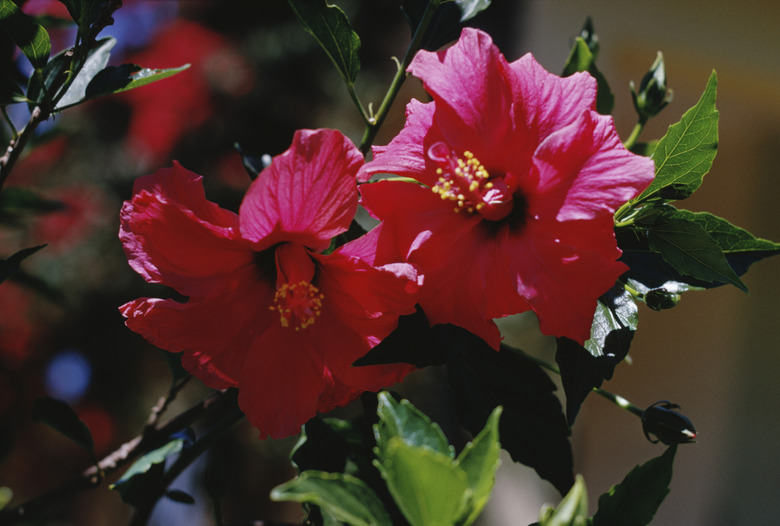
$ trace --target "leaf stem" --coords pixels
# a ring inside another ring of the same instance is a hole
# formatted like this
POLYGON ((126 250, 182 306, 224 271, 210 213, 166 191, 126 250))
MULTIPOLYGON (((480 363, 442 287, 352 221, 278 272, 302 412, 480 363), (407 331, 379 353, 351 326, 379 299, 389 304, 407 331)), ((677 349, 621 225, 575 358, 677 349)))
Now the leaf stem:
POLYGON ((430 0, 416 29, 402 62, 398 64, 397 71, 375 116, 367 124, 359 148, 362 153, 366 155, 387 115, 392 104, 408 74, 406 70, 415 55, 420 48, 425 33, 434 15, 440 4, 441 0, 430 0))
MULTIPOLYGON (((643 410, 633 404, 623 397, 595 386, 592 391, 611 401, 617 406, 634 414, 641 418, 643 414, 643 410)), ((547 362, 529 354, 522 350, 512 347, 501 345, 523 356, 543 368, 558 375, 561 374, 559 369, 555 366, 547 362)))
POLYGON ((631 150, 635 146, 639 136, 641 133, 647 121, 647 118, 640 117, 628 138, 624 142, 623 144, 626 149, 631 150))
POLYGON ((8 114, 5 106, 1 106, 0 110, 8 126, 11 131, 12 137, 12 142, 18 140, 19 134, 12 120, 8 114))

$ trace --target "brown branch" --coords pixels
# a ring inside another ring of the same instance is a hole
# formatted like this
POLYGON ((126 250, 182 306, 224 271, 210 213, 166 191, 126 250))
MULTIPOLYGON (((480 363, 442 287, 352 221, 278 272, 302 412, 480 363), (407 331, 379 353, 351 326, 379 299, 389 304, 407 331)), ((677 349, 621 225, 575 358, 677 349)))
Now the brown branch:
POLYGON ((32 137, 37 126, 49 117, 49 112, 43 112, 40 106, 36 106, 33 110, 29 120, 27 124, 20 134, 18 138, 10 140, 5 152, 0 159, 0 189, 1 189, 16 162, 27 143, 32 137))
POLYGON ((28 520, 59 501, 81 490, 99 487, 106 476, 127 464, 136 457, 164 444, 169 438, 171 434, 187 427, 194 422, 209 414, 219 414, 236 405, 236 393, 232 390, 224 390, 207 399, 202 400, 161 427, 146 427, 142 433, 124 444, 94 465, 84 470, 81 474, 57 487, 17 506, 0 511, 0 526, 9 526, 28 520))

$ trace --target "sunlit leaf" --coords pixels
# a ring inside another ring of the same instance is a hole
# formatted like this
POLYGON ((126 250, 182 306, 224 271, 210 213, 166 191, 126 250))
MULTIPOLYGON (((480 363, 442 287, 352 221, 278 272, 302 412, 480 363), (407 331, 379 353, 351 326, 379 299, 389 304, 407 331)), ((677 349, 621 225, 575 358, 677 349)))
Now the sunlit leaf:
POLYGON ((501 448, 499 441, 499 430, 498 426, 502 408, 498 406, 491 414, 485 427, 464 449, 454 463, 465 471, 471 492, 468 516, 463 519, 463 524, 469 524, 475 520, 489 500, 495 481, 495 473, 500 463, 499 457, 501 448))
POLYGON ((305 471, 296 478, 273 489, 271 493, 272 500, 283 501, 290 501, 313 504, 325 510, 336 519, 349 525, 360 526, 390 526, 392 523, 384 508, 383 504, 374 492, 361 480, 346 474, 315 471, 305 471))
POLYGON ((454 451, 438 425, 432 423, 428 417, 418 410, 407 400, 396 401, 388 392, 381 392, 378 396, 379 403, 377 410, 379 421, 375 426, 375 437, 380 454, 382 453, 391 439, 398 438, 411 447, 426 448, 451 459, 454 458, 454 451))
POLYGON ((312 35, 325 51, 348 84, 353 84, 360 69, 360 63, 358 53, 360 46, 360 38, 353 29, 345 13, 337 6, 328 4, 326 0, 287 0, 296 16, 306 32, 312 35))
POLYGON ((88 428, 79 418, 73 409, 64 401, 48 397, 43 397, 33 401, 32 420, 38 422, 44 423, 55 429, 86 450, 95 461, 95 455, 93 438, 88 428))
POLYGON ((6 507, 8 503, 12 500, 13 494, 12 490, 5 486, 0 486, 0 510, 6 507))
POLYGON ((491 3, 491 0, 454 0, 454 3, 461 9, 461 22, 464 22, 472 18, 489 7, 491 3))
POLYGON ((86 99, 91 99, 105 95, 119 93, 144 86, 177 74, 189 68, 189 64, 178 67, 163 69, 144 68, 134 64, 123 64, 119 66, 109 66, 99 72, 91 81, 87 87, 85 93, 86 99))
POLYGON ((586 526, 589 524, 588 511, 588 502, 587 493, 583 477, 580 475, 576 475, 575 484, 562 500, 556 508, 544 506, 540 513, 540 521, 534 526, 586 526))
POLYGON ((0 0, 0 26, 11 38, 31 63, 36 70, 43 68, 47 63, 51 50, 51 45, 49 36, 45 29, 32 18, 21 11, 13 0, 0 0))
POLYGON ((398 437, 392 437, 383 449, 383 453, 376 464, 387 484, 391 494, 406 518, 412 526, 452 526, 465 512, 467 500, 470 494, 468 477, 465 471, 454 464, 449 456, 424 447, 416 447, 408 444, 398 437))
POLYGON ((714 70, 698 103, 683 115, 681 121, 670 126, 666 134, 659 142, 653 155, 656 168, 656 175, 654 180, 638 199, 643 200, 655 196, 667 199, 683 199, 688 197, 701 185, 704 176, 710 169, 717 151, 718 141, 718 125, 719 113, 716 109, 717 76, 714 70))
POLYGON ((598 510, 592 521, 592 526, 645 526, 649 524, 664 499, 669 492, 669 486, 672 476, 673 460, 678 446, 672 445, 662 455, 634 468, 623 480, 620 484, 614 486, 606 493, 601 495, 598 501, 598 510))

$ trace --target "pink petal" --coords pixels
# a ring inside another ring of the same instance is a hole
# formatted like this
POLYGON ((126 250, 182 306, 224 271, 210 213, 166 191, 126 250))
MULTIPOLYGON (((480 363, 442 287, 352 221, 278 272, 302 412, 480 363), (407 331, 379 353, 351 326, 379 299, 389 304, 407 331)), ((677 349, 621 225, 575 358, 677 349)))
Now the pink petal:
POLYGON ((427 161, 426 146, 426 137, 432 125, 432 121, 435 108, 434 103, 422 103, 413 98, 406 107, 406 121, 404 127, 392 140, 387 146, 376 146, 372 147, 373 155, 373 160, 365 164, 361 169, 358 175, 358 180, 362 182, 368 181, 373 175, 386 173, 418 179, 425 173, 427 161))
POLYGON ((487 33, 471 28, 464 28, 458 41, 451 47, 435 53, 424 51, 418 52, 409 68, 409 72, 422 80, 426 90, 433 96, 437 109, 435 118, 447 144, 455 150, 469 150, 482 160, 488 158, 487 153, 511 145, 503 144, 505 138, 509 136, 512 95, 510 91, 509 68, 505 59, 487 33))
POLYGON ((263 171, 250 187, 242 203, 240 210, 241 232, 245 238, 255 242, 255 250, 259 251, 283 241, 294 242, 316 250, 323 250, 328 247, 331 238, 347 229, 355 213, 357 204, 356 179, 357 172, 363 162, 362 156, 355 146, 337 130, 300 130, 295 133, 291 147, 284 153, 275 157, 271 165, 263 171))
POLYGON ((622 204, 634 197, 650 184, 654 176, 654 164, 651 159, 633 154, 623 147, 615 130, 611 117, 601 116, 593 112, 582 113, 575 122, 547 137, 537 149, 534 160, 539 173, 539 184, 535 191, 540 195, 529 197, 530 213, 546 217, 554 217, 559 221, 590 219, 599 215, 612 214, 622 204))
POLYGON ((509 64, 511 70, 512 92, 514 97, 516 128, 528 130, 529 137, 534 137, 533 143, 538 144, 539 140, 577 120, 584 111, 595 110, 597 87, 595 79, 589 73, 577 73, 563 78, 547 72, 530 53, 509 64))

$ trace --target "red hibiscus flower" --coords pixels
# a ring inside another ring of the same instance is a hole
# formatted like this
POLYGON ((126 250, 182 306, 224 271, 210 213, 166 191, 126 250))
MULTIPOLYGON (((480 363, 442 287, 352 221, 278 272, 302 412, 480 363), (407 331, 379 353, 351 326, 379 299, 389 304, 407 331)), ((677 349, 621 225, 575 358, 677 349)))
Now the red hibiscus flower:
POLYGON ((360 180, 385 172, 413 178, 423 185, 394 181, 383 181, 360 186, 364 205, 382 221, 375 262, 394 257, 418 264, 427 276, 419 301, 432 323, 450 322, 470 330, 497 348, 501 337, 491 319, 533 309, 544 333, 571 338, 581 343, 587 340, 597 300, 627 268, 616 260, 620 254, 613 234, 613 213, 618 206, 639 193, 654 177, 653 161, 627 152, 618 138, 611 118, 595 111, 596 81, 584 72, 563 79, 545 71, 529 54, 509 64, 485 33, 467 27, 454 47, 436 53, 420 51, 408 70, 421 79, 434 101, 426 104, 414 100, 408 105, 406 127, 387 146, 374 148, 374 160, 365 165, 360 180))
POLYGON ((277 157, 249 188, 237 215, 206 200, 200 177, 177 164, 136 181, 133 198, 122 207, 120 234, 130 265, 149 282, 166 284, 189 298, 185 304, 168 299, 142 298, 121 306, 128 327, 162 348, 183 354, 184 367, 213 388, 239 387, 239 405, 262 436, 282 437, 294 434, 308 418, 354 400, 363 390, 375 390, 400 380, 411 368, 405 365, 354 367, 350 366, 396 327, 399 315, 413 312, 418 284, 415 269, 406 263, 376 268, 356 257, 366 242, 349 243, 326 255, 319 253, 329 247, 332 237, 347 230, 357 208, 356 174, 363 161, 359 151, 340 132, 332 130, 297 131, 290 149, 277 157))

